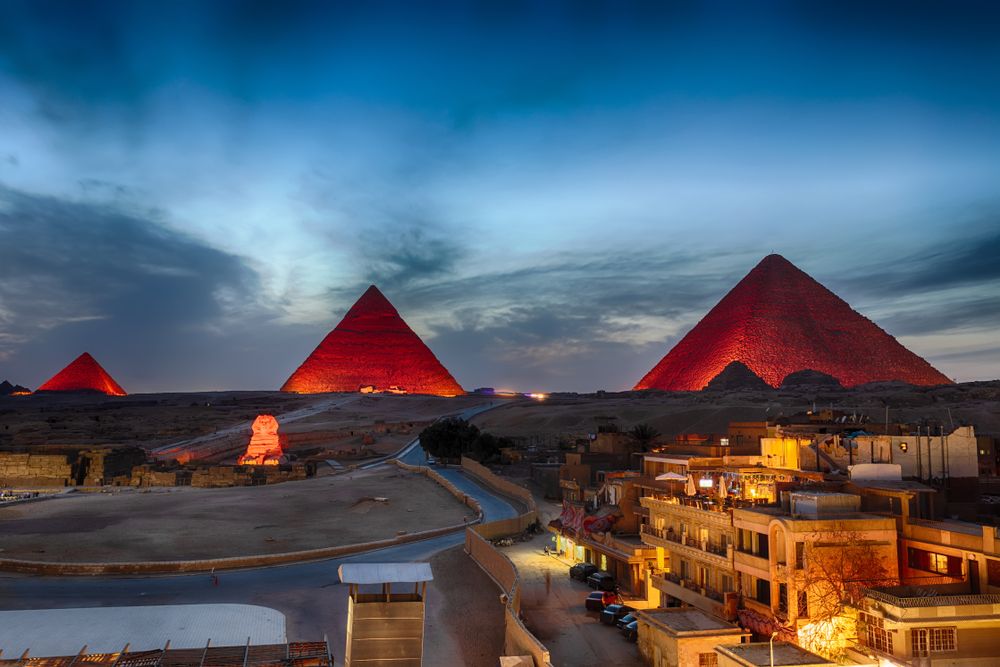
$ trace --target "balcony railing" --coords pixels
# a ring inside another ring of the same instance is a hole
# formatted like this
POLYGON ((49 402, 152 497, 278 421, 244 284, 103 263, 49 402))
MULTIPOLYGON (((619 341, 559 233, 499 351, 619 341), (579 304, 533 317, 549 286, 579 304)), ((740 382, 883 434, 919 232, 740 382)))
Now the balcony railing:
POLYGON ((672 572, 668 572, 661 575, 664 580, 673 583, 686 589, 720 603, 724 601, 724 594, 708 587, 702 586, 692 580, 681 577, 677 574, 672 572))
POLYGON ((729 549, 725 545, 709 542, 711 541, 701 541, 685 534, 680 534, 673 530, 661 529, 644 523, 641 527, 641 533, 657 538, 661 540, 668 541, 692 549, 723 558, 729 558, 729 549))

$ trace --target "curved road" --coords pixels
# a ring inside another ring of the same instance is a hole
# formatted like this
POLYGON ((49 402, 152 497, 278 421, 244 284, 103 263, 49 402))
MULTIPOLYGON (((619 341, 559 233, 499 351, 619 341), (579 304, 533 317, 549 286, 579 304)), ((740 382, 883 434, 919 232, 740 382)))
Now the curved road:
MULTIPOLYGON (((344 646, 347 609, 347 588, 339 583, 337 568, 343 562, 425 561, 437 552, 464 543, 464 532, 457 533, 341 558, 220 573, 218 585, 214 585, 209 574, 169 575, 142 577, 45 577, 0 574, 0 609, 36 609, 167 604, 232 603, 256 604, 277 609, 286 615, 289 641, 313 640, 327 634, 334 649, 344 646)), ((507 501, 455 468, 439 468, 438 472, 480 503, 486 522, 516 516, 519 512, 507 501)), ((396 455, 418 465, 425 457, 416 440, 396 455)), ((461 416, 468 418, 494 406, 490 404, 465 411, 461 416)))

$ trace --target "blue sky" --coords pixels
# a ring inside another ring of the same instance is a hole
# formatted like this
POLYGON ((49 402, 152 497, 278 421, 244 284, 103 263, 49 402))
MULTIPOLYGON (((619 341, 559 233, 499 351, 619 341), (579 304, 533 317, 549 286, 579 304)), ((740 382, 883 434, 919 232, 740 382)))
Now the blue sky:
POLYGON ((580 391, 628 388, 766 253, 780 252, 949 375, 960 380, 1000 378, 1000 109, 1000 13, 988 2, 532 3, 0 2, 0 377, 35 387, 86 348, 130 391, 277 388, 371 281, 377 283, 463 385, 580 391))

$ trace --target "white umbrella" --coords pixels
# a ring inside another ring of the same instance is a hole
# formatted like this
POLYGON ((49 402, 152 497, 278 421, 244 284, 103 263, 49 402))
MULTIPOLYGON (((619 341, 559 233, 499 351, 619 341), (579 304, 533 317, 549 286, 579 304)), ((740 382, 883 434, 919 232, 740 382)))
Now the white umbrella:
POLYGON ((686 481, 687 477, 683 475, 673 472, 669 472, 662 474, 658 475, 655 479, 658 481, 686 481))
POLYGON ((697 487, 693 475, 689 474, 687 477, 687 483, 685 489, 685 494, 689 496, 693 496, 697 494, 697 487))
POLYGON ((728 494, 725 477, 721 477, 719 481, 718 495, 719 499, 725 499, 728 494))

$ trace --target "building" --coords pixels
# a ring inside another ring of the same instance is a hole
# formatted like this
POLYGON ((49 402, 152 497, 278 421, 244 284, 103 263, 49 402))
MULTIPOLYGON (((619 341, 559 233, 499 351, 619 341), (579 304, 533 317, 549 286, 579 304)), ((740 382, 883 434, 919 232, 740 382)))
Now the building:
POLYGON ((738 599, 734 566, 734 533, 731 514, 720 505, 699 505, 694 501, 678 497, 661 499, 647 496, 641 499, 641 505, 649 511, 648 521, 641 526, 642 541, 656 549, 656 568, 651 575, 650 585, 667 597, 660 604, 687 604, 722 619, 732 620, 736 618, 738 599))
MULTIPOLYGON (((827 621, 840 615, 843 602, 850 586, 885 584, 898 579, 896 521, 891 518, 861 512, 859 495, 818 491, 789 492, 782 507, 737 508, 733 510, 733 524, 736 534, 734 564, 742 594, 743 608, 737 613, 741 624, 762 637, 790 627, 796 629, 799 642, 815 641, 813 621, 827 621)), ((836 634, 822 640, 827 644, 842 641, 843 637, 836 634)))
POLYGON ((714 664, 718 667, 768 667, 772 666, 791 667, 835 667, 838 663, 831 662, 794 644, 778 641, 772 642, 762 642, 720 646, 716 648, 717 660, 714 664))
POLYGON ((949 594, 947 588, 938 590, 925 587, 899 586, 868 591, 860 606, 858 640, 851 653, 860 657, 871 657, 887 664, 921 667, 937 665, 960 665, 970 667, 1000 664, 1000 594, 949 594))
POLYGON ((637 617, 638 636, 637 641, 639 653, 645 663, 654 667, 695 666, 708 666, 716 664, 715 648, 720 644, 738 644, 748 636, 740 627, 693 608, 679 608, 667 609, 659 608, 638 612, 637 617))

